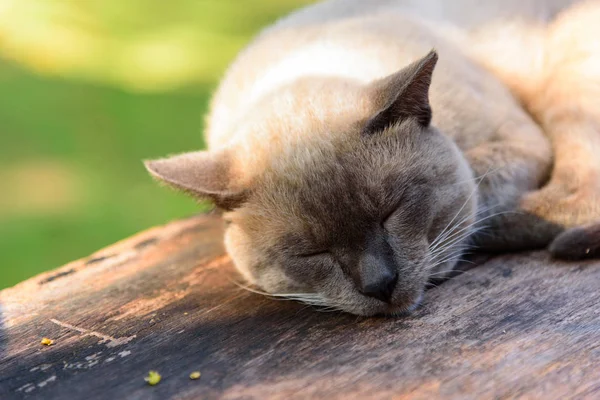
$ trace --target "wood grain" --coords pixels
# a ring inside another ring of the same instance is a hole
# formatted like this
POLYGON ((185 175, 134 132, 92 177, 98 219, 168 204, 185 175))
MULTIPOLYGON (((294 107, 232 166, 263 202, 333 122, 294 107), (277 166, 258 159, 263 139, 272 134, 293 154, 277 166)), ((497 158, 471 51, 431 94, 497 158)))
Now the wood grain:
POLYGON ((0 293, 0 399, 214 399, 315 398, 474 399, 535 398, 543 399, 600 398, 600 262, 563 263, 550 260, 544 252, 495 257, 428 292, 425 303, 412 317, 400 319, 365 318, 335 313, 323 313, 296 303, 271 300, 242 290, 233 283, 238 279, 221 245, 222 223, 217 217, 204 215, 155 228, 0 293), (159 371, 164 379, 155 387, 148 386, 143 379, 150 369, 159 371), (42 336, 56 340, 50 347, 40 345, 42 336), (190 372, 202 371, 200 380, 189 380, 190 372))

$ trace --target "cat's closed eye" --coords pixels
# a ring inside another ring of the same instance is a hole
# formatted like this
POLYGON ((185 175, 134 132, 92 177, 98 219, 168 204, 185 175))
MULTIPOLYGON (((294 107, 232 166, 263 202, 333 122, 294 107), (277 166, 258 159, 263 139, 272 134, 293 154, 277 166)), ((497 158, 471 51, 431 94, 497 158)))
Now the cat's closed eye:
POLYGON ((299 259, 300 258, 309 258, 316 257, 329 256, 331 255, 329 251, 327 250, 317 250, 315 251, 311 251, 298 254, 299 259))
POLYGON ((429 185, 422 183, 416 183, 404 188, 402 195, 392 204, 381 220, 381 226, 386 231, 397 223, 406 223, 415 228, 420 226, 427 221, 430 214, 430 209, 428 205, 431 198, 432 189, 429 185))

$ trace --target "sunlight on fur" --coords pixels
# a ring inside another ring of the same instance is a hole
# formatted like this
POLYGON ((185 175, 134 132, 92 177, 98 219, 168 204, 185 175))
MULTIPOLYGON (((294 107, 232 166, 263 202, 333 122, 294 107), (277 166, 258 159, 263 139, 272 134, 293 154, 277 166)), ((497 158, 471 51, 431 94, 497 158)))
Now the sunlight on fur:
POLYGON ((224 245, 248 284, 240 287, 275 298, 298 301, 325 311, 343 311, 360 315, 404 315, 416 310, 431 279, 446 277, 469 251, 516 251, 549 247, 555 257, 584 258, 600 255, 600 210, 595 205, 600 189, 600 113, 596 105, 600 86, 600 50, 597 43, 600 9, 599 2, 556 0, 489 1, 329 0, 296 12, 266 29, 232 64, 214 96, 206 134, 209 150, 145 163, 155 178, 200 198, 212 199, 228 222, 224 245))

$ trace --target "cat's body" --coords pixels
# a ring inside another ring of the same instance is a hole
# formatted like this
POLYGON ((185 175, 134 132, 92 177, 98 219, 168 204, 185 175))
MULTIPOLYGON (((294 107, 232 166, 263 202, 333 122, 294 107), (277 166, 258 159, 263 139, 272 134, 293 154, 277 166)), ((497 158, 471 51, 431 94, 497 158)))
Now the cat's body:
MULTIPOLYGON (((595 43, 600 34, 600 3, 559 0, 491 1, 332 0, 300 11, 264 31, 232 64, 213 100, 207 133, 210 153, 199 153, 148 163, 150 171, 161 180, 200 196, 212 198, 232 223, 226 235, 227 248, 244 277, 270 293, 294 294, 315 304, 328 305, 359 314, 394 313, 409 309, 418 302, 427 279, 450 271, 468 243, 496 251, 545 247, 567 228, 595 222, 600 215, 594 199, 600 192, 600 44, 595 43), (478 234, 474 227, 488 227, 478 234)), ((596 252, 597 237, 593 228, 565 231, 553 245, 555 254, 575 257, 596 252)))

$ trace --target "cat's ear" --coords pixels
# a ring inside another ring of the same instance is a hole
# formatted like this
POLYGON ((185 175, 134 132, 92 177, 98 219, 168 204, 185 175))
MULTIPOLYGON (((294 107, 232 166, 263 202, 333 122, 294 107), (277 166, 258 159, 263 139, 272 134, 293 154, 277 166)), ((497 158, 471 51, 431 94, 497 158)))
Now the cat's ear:
POLYGON ((146 168, 153 177, 176 189, 181 190, 199 198, 212 200, 216 206, 228 211, 238 207, 244 202, 246 191, 232 188, 232 178, 230 173, 231 159, 228 151, 213 152, 203 151, 182 154, 158 160, 144 161, 146 168))
POLYGON ((438 59, 437 53, 433 50, 426 56, 395 73, 371 84, 369 88, 370 94, 378 110, 367 122, 363 129, 363 134, 371 134, 382 130, 404 119, 413 118, 421 125, 425 127, 431 123, 432 114, 429 99, 429 89, 434 69, 438 59))

